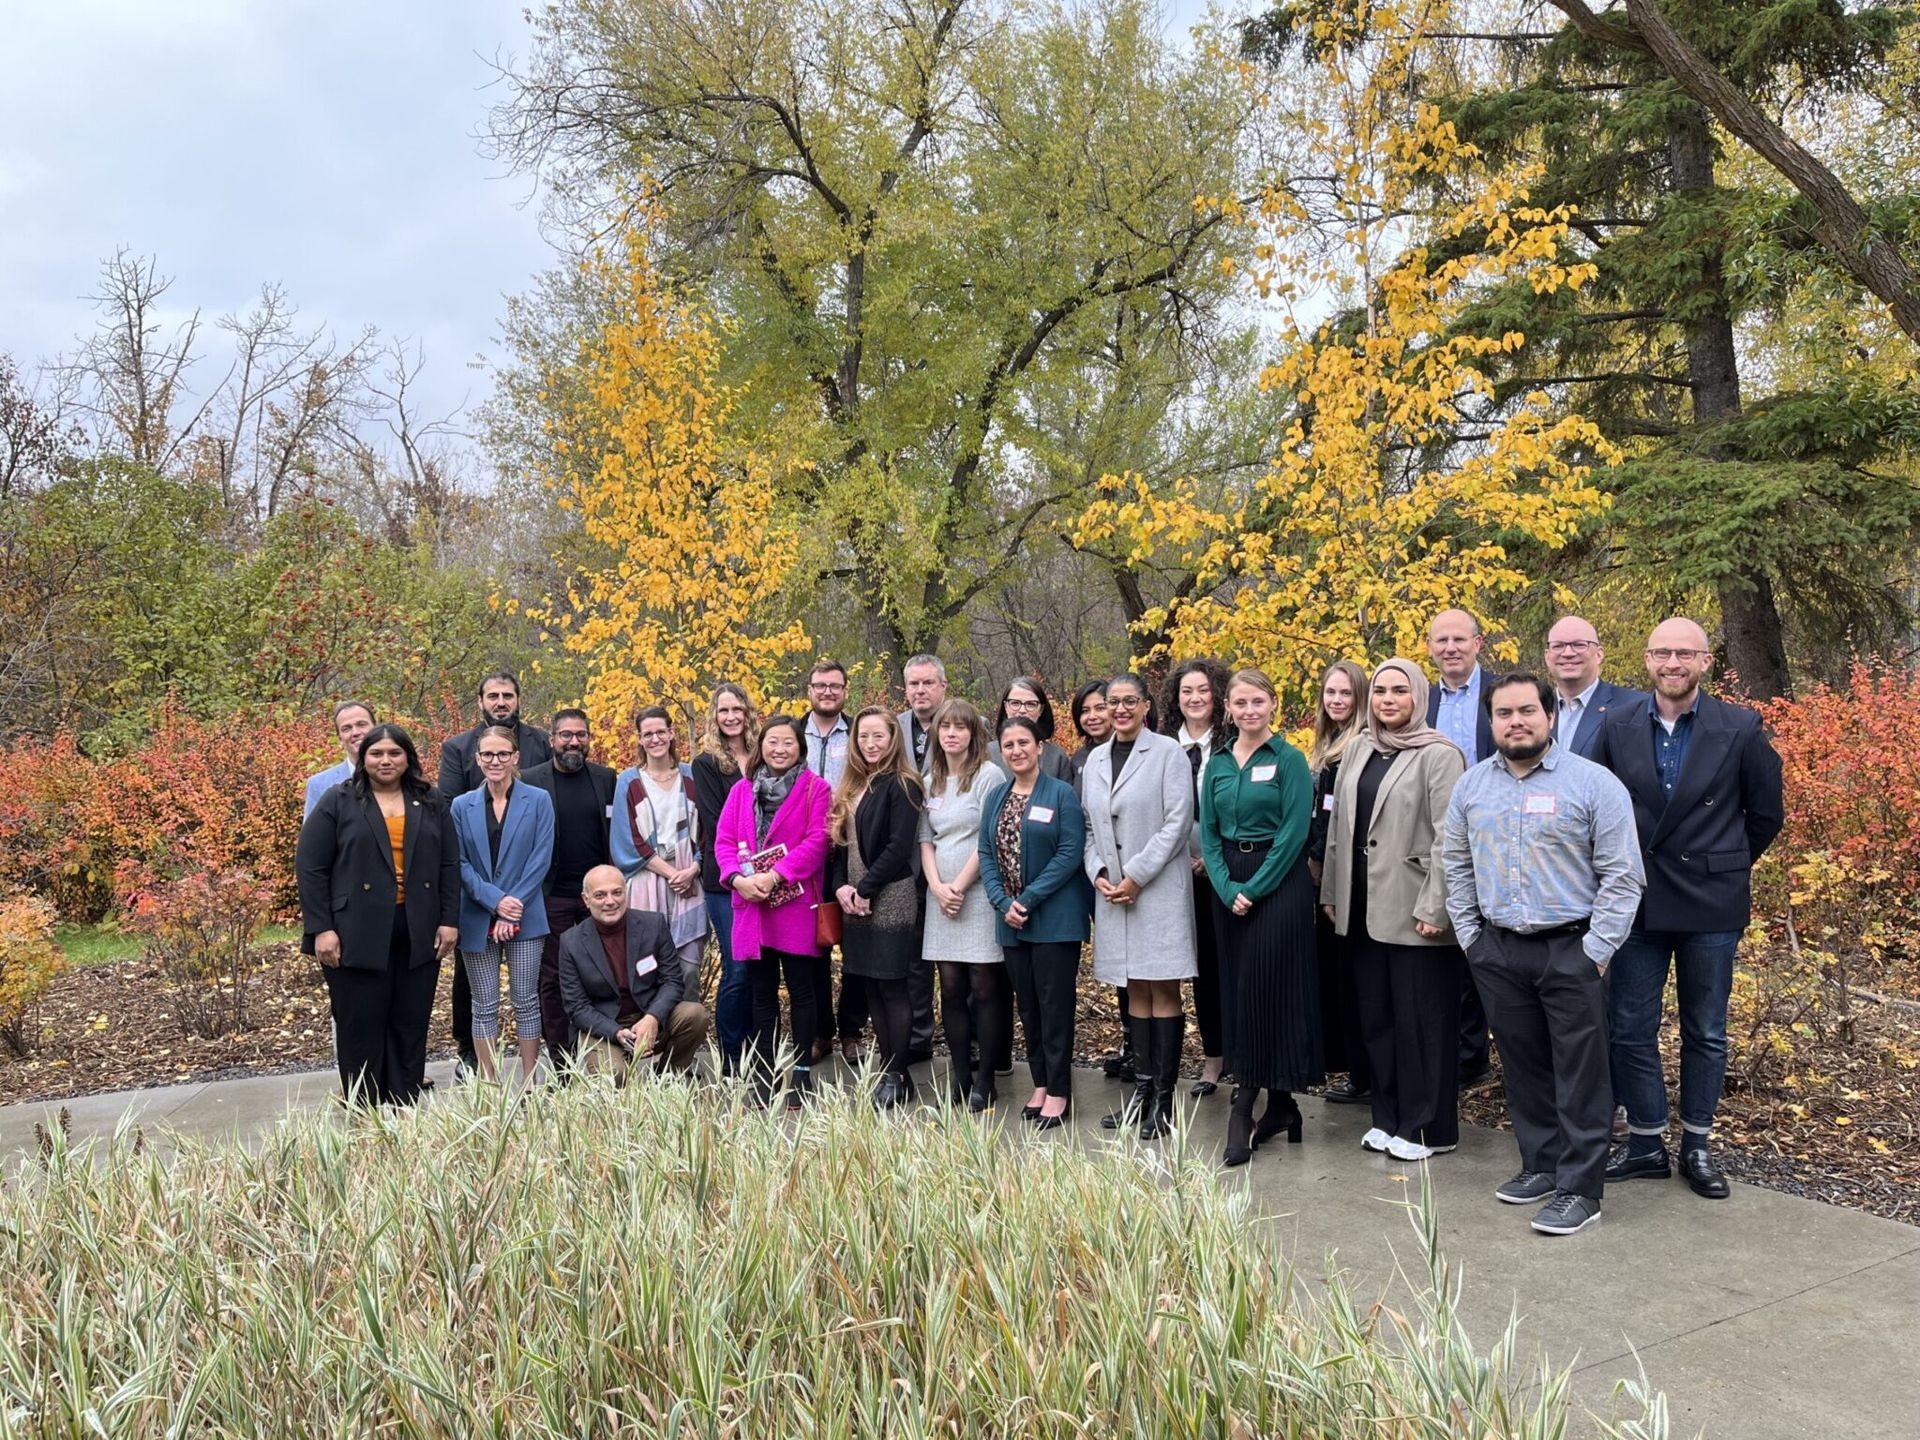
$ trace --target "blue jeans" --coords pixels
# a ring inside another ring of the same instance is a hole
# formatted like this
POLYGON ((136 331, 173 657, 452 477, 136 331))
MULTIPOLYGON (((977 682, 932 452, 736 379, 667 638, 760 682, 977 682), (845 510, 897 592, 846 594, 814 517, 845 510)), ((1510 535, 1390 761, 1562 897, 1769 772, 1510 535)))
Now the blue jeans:
POLYGON ((1636 1136, 1664 1135, 1668 1122, 1668 1098, 1658 1045, 1665 989, 1670 965, 1676 977, 1677 1009, 1681 1035, 1680 1115, 1683 1128, 1704 1138, 1712 1127, 1727 1068, 1727 1012, 1739 932, 1650 932, 1635 928, 1611 960, 1609 1009, 1611 1078, 1616 1100, 1626 1107, 1630 1128, 1636 1136))
POLYGON ((733 908, 731 894, 709 891, 704 896, 710 926, 719 946, 721 958, 720 979, 716 1001, 715 1032, 727 1071, 737 1070, 742 1051, 753 1030, 753 1014, 751 981, 745 965, 735 960, 732 949, 733 908))

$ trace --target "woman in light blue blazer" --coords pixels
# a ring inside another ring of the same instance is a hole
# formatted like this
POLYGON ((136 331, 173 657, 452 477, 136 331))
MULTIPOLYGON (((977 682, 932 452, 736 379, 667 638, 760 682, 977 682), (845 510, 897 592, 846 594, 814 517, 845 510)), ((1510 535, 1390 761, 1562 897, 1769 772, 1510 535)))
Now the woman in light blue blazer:
POLYGON ((1034 1090, 1022 1114, 1044 1130, 1063 1127, 1070 1112, 1078 968, 1081 949, 1089 934, 1091 890, 1082 868, 1086 824, 1072 784, 1041 771, 1044 742, 1036 725, 1027 716, 1008 715, 1001 723, 999 741, 1002 759, 1012 774, 1011 784, 995 789, 984 802, 978 843, 982 889, 996 913, 996 937, 1007 958, 1021 1014, 1034 1090))
POLYGON ((485 783, 453 800, 452 817, 460 845, 463 889, 459 914, 459 948, 472 992, 475 1047, 480 1072, 488 1080, 499 1079, 494 1043, 499 1033, 500 965, 508 966, 523 1081, 532 1077, 541 1045, 539 971, 548 927, 543 891, 553 852, 554 818, 551 798, 539 787, 517 784, 519 745, 514 730, 496 726, 481 730, 474 753, 485 783))

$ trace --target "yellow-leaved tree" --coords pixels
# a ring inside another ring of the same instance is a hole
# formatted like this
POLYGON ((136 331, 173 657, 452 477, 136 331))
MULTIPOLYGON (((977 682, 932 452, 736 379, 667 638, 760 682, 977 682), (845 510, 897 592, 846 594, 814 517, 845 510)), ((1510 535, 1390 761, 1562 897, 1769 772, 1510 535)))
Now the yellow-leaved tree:
POLYGON ((1525 346, 1520 329, 1469 332, 1456 324, 1488 282, 1525 273, 1537 294, 1584 283, 1591 268, 1556 263, 1556 244, 1573 216, 1528 205, 1525 174, 1486 174, 1435 107, 1410 96, 1409 61, 1448 20, 1448 4, 1331 0, 1293 8, 1292 51, 1307 58, 1298 79, 1300 155, 1251 205, 1204 196, 1265 231, 1253 288, 1274 311, 1282 351, 1257 382, 1288 397, 1287 418, 1270 463, 1243 489, 1208 494, 1191 482, 1156 492, 1134 475, 1108 475, 1077 528, 1075 543, 1154 573, 1171 592, 1138 626, 1174 655, 1213 653, 1268 669, 1291 709, 1309 704, 1325 664, 1341 656, 1373 663, 1393 653, 1419 655, 1428 618, 1453 604, 1493 617, 1531 581, 1509 554, 1519 541, 1558 549, 1606 502, 1591 470, 1617 458, 1596 428, 1577 416, 1557 414, 1545 394, 1499 395, 1475 360, 1525 346), (1446 211, 1423 208, 1420 196, 1441 189, 1455 197, 1446 211))
POLYGON ((809 645, 804 625, 785 610, 783 591, 799 552, 795 526, 779 510, 775 483, 782 461, 729 428, 739 396, 717 380, 720 345, 714 322, 700 304, 678 293, 659 270, 648 237, 660 214, 654 197, 644 196, 619 234, 582 262, 596 320, 585 328, 576 365, 548 378, 551 455, 540 477, 580 519, 584 548, 571 561, 565 596, 551 596, 535 612, 588 667, 585 707, 617 756, 634 753, 632 714, 643 705, 662 704, 680 715, 685 736, 715 682, 732 679, 762 701, 778 668, 809 645))

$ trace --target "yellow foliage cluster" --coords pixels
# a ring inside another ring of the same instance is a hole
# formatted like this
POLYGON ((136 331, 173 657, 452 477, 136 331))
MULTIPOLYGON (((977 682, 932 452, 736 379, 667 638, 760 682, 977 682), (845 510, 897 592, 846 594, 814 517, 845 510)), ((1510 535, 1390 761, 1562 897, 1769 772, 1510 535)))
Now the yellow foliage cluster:
POLYGON ((809 646, 802 623, 780 618, 779 596, 799 553, 796 531, 779 514, 775 492, 782 461, 729 429, 739 396, 717 380, 720 344, 712 320, 699 306, 676 295, 656 266, 647 236, 660 217, 655 201, 644 197, 618 240, 583 262, 608 320, 584 340, 574 375, 552 378, 547 391, 555 409, 553 461, 541 477, 579 518, 593 554, 571 577, 564 598, 552 596, 537 614, 571 652, 588 657, 589 683, 584 703, 600 733, 631 752, 632 714, 647 703, 689 708, 718 679, 736 680, 760 699, 780 663, 809 646))
POLYGON ((30 1049, 33 1010, 55 979, 68 968, 64 954, 52 939, 56 917, 52 903, 37 896, 22 894, 0 901, 0 1040, 17 1056, 30 1049))
POLYGON ((1480 287, 1519 274, 1540 294, 1588 282, 1593 268, 1556 263, 1571 212, 1528 205, 1527 174, 1486 174, 1435 107, 1408 99, 1409 61, 1426 33, 1446 23, 1448 5, 1350 2, 1302 19, 1322 69, 1321 114, 1300 123, 1314 156, 1307 170, 1333 177, 1331 189, 1273 182, 1248 222, 1267 228, 1253 288, 1281 306, 1281 355, 1260 374, 1260 386, 1289 396, 1291 420, 1259 481, 1239 493, 1205 495, 1191 482, 1156 491, 1134 475, 1107 476, 1077 529, 1077 542, 1194 575, 1187 597, 1147 613, 1140 629, 1166 632, 1176 653, 1215 653, 1264 666, 1294 705, 1309 702, 1325 664, 1341 656, 1374 662, 1394 653, 1418 655, 1427 619, 1452 604, 1491 614, 1531 582, 1508 555, 1515 539, 1559 549, 1607 500, 1592 478, 1593 465, 1618 459, 1596 427, 1533 393, 1493 407, 1491 383, 1473 362, 1524 348, 1524 333, 1474 337, 1449 331, 1480 287), (1415 199, 1438 176, 1458 198, 1452 210, 1419 216, 1415 199), (1472 407, 1493 417, 1466 425, 1472 407))

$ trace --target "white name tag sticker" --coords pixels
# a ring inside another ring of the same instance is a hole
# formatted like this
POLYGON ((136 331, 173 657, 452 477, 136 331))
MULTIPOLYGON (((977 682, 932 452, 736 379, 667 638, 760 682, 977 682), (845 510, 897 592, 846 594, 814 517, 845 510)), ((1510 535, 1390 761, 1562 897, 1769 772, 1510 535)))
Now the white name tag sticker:
POLYGON ((1551 815, 1557 813, 1557 797, 1552 794, 1529 794, 1524 798, 1523 813, 1530 815, 1551 815))
POLYGON ((1036 806, 1029 809, 1028 818, 1036 823, 1045 823, 1052 822, 1055 817, 1055 811, 1052 807, 1036 806))
POLYGON ((1335 810, 1335 798, 1331 793, 1323 798, 1322 805, 1323 810, 1330 813, 1335 810))
POLYGON ((942 809, 944 806, 946 796, 931 796, 926 799, 925 804, 926 808, 930 811, 936 811, 942 809))
POLYGON ((610 804, 605 807, 604 813, 606 818, 610 820, 613 813, 613 806, 610 804))
POLYGON ((1277 773, 1277 765, 1273 764, 1253 766, 1250 776, 1252 783, 1264 783, 1272 781, 1277 773))
POLYGON ((658 961, 652 955, 643 955, 635 961, 635 971, 637 975, 644 975, 652 972, 658 968, 658 961))

